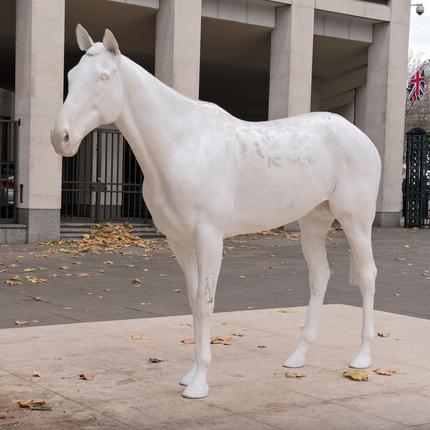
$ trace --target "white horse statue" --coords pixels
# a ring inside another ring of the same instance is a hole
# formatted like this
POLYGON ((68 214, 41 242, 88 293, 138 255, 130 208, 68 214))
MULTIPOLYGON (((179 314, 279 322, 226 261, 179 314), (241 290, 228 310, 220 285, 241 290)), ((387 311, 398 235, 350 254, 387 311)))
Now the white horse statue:
POLYGON ((371 227, 374 219, 381 167, 378 152, 368 137, 348 121, 337 115, 329 113, 309 113, 284 119, 262 122, 248 122, 237 119, 216 105, 187 98, 165 85, 141 67, 120 53, 118 43, 110 31, 106 30, 102 42, 94 43, 84 28, 78 24, 76 32, 78 45, 86 53, 68 74, 69 92, 51 133, 51 140, 56 152, 63 156, 74 156, 84 136, 100 125, 114 123, 128 141, 144 174, 144 198, 158 229, 164 233, 184 273, 194 322, 195 336, 195 364, 180 382, 185 388, 183 396, 189 398, 202 398, 208 395, 207 370, 211 360, 210 337, 210 318, 213 312, 215 292, 222 259, 223 239, 231 236, 258 232, 299 220, 303 252, 309 269, 310 297, 307 319, 300 344, 284 364, 287 368, 304 366, 306 351, 315 340, 320 311, 330 274, 325 248, 326 235, 335 217, 341 223, 348 239, 351 250, 350 284, 359 286, 362 295, 363 321, 361 346, 350 367, 365 368, 371 365, 370 344, 374 336, 372 316, 376 273, 371 244, 371 227))

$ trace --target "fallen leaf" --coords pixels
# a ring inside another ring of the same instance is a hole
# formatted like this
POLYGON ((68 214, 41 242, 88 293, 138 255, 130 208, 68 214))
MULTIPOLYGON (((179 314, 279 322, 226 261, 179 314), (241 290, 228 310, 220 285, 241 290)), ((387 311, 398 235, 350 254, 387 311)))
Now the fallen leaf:
POLYGON ((171 292, 180 293, 181 291, 181 289, 174 289, 170 290, 171 292))
POLYGON ((391 368, 378 368, 374 370, 375 373, 379 375, 390 376, 394 375, 397 371, 397 369, 391 368))
POLYGON ((94 376, 91 374, 87 373, 83 373, 79 375, 79 378, 83 380, 90 381, 94 379, 94 376))
POLYGON ((390 333, 386 331, 381 331, 376 334, 380 337, 389 337, 390 335, 390 333))
POLYGON ((63 307, 64 310, 72 310, 72 307, 68 306, 67 307, 63 307))
POLYGON ((41 373, 38 371, 33 371, 32 376, 33 377, 41 377, 41 373))
POLYGON ((400 292, 393 292, 393 295, 397 297, 399 297, 401 295, 400 292))
POLYGON ((106 260, 105 262, 104 260, 104 264, 108 265, 112 265, 113 263, 114 262, 110 260, 106 260))
POLYGON ((88 273, 84 272, 82 273, 78 273, 78 276, 81 277, 88 277, 92 276, 88 273))
POLYGON ((59 266, 58 269, 67 270, 68 268, 68 266, 59 266))
POLYGON ((22 282, 16 279, 12 278, 11 278, 7 280, 5 280, 5 282, 7 285, 12 286, 22 285, 22 282))
POLYGON ((167 360, 163 358, 152 357, 150 358, 149 359, 149 363, 159 363, 164 362, 167 360))
POLYGON ((195 343, 195 340, 191 338, 183 338, 185 339, 181 339, 180 342, 185 345, 190 345, 195 343))
POLYGON ((30 268, 24 268, 23 271, 26 272, 32 272, 36 270, 37 269, 33 268, 29 267, 30 268))
POLYGON ((136 278, 132 280, 131 283, 131 284, 136 285, 141 285, 142 283, 142 281, 138 278, 136 278))
POLYGON ((245 336, 245 333, 244 332, 234 332, 230 334, 237 337, 241 337, 245 336))
POLYGON ((30 282, 33 283, 42 283, 47 282, 47 279, 39 278, 32 276, 25 276, 25 279, 30 282))
POLYGON ((299 379, 307 376, 305 374, 301 374, 296 372, 287 372, 289 371, 285 372, 285 377, 292 379, 299 379))
POLYGON ((404 257, 396 257, 397 260, 401 261, 405 261, 407 259, 404 257))
POLYGON ((278 310, 279 313, 286 314, 293 314, 298 312, 297 310, 286 308, 288 309, 284 309, 278 310))
POLYGON ((133 264, 126 264, 126 266, 130 268, 135 267, 135 265, 133 264))
POLYGON ((347 369, 342 372, 342 375, 347 378, 357 381, 368 381, 368 374, 365 370, 361 369, 347 369))
POLYGON ((17 320, 15 321, 14 321, 16 325, 20 326, 25 325, 30 323, 27 321, 17 320))
POLYGON ((133 335, 130 337, 134 340, 149 340, 150 338, 149 336, 145 335, 139 335, 135 334, 137 335, 133 335))
POLYGON ((37 296, 33 299, 36 301, 42 301, 43 300, 41 296, 37 296))
POLYGON ((267 346, 263 345, 259 345, 256 347, 262 349, 267 348, 267 346))
POLYGON ((211 344, 216 344, 231 345, 233 340, 232 336, 213 336, 211 340, 211 344))
POLYGON ((423 274, 424 278, 430 280, 430 271, 425 271, 423 274))
POLYGON ((27 408, 32 410, 47 411, 51 411, 52 407, 48 405, 47 405, 45 400, 36 400, 30 399, 32 400, 19 400, 18 403, 21 408, 27 408))

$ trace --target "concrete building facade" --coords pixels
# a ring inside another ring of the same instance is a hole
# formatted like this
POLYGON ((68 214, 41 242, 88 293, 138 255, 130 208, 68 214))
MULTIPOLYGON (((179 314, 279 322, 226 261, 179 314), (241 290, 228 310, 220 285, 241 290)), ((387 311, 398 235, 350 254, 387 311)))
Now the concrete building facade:
POLYGON ((60 231, 62 161, 51 148, 49 133, 67 90, 66 73, 78 61, 81 54, 76 45, 74 32, 79 21, 96 40, 101 40, 105 27, 110 28, 118 39, 121 51, 169 85, 188 96, 214 102, 240 118, 255 121, 280 118, 311 111, 325 110, 339 113, 362 129, 376 144, 382 159, 383 171, 375 222, 379 226, 396 226, 400 225, 404 110, 409 28, 410 0, 71 0, 3 0, 0 20, 0 118, 20 120, 17 157, 15 161, 16 219, 8 226, 13 236, 0 235, 0 241, 36 241, 58 239, 60 231))

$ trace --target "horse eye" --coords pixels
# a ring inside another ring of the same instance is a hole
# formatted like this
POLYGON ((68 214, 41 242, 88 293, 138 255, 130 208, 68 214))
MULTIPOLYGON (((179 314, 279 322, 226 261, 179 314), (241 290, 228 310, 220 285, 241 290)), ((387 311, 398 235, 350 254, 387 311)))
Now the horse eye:
POLYGON ((109 77, 109 74, 105 73, 103 73, 100 75, 100 79, 104 81, 109 79, 110 75, 109 77))

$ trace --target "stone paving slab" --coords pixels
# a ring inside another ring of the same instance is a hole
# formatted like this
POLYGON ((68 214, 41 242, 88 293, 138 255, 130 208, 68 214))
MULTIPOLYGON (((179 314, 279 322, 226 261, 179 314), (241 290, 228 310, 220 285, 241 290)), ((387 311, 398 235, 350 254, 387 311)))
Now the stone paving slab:
POLYGON ((39 430, 199 429, 254 430, 277 429, 293 430, 328 429, 430 429, 430 320, 375 311, 376 330, 390 333, 389 337, 376 337, 374 344, 373 363, 368 382, 355 382, 344 378, 341 374, 358 348, 361 319, 360 308, 343 305, 325 305, 322 312, 319 341, 309 352, 308 363, 300 372, 307 376, 299 380, 286 378, 281 365, 298 341, 304 321, 306 307, 290 308, 290 313, 282 313, 277 309, 254 310, 214 314, 213 335, 229 335, 234 332, 244 332, 244 337, 234 337, 232 345, 213 345, 214 362, 209 375, 211 390, 208 398, 200 400, 183 399, 178 381, 192 364, 193 347, 181 344, 180 339, 192 337, 191 315, 32 327, 0 330, 0 429, 39 430), (15 400, 32 398, 45 399, 52 407, 52 411, 31 411, 18 408, 15 400), (379 376, 371 371, 378 367, 399 369, 394 376, 379 376), (150 357, 166 358, 165 362, 154 364, 147 362, 150 357), (81 373, 93 375, 94 379, 86 381, 79 378, 81 373), (145 340, 133 340, 132 335, 150 336, 145 340), (34 371, 40 372, 41 377, 32 377, 34 371))

